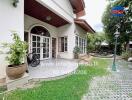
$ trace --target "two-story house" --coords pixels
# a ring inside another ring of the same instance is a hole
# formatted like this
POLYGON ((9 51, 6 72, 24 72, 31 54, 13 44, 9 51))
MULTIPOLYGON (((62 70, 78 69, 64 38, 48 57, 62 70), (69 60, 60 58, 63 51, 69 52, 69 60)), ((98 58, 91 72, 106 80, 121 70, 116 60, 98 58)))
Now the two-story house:
MULTIPOLYGON (((85 5, 84 0, 1 0, 0 3, 0 23, 1 21, 0 28, 0 43, 3 42, 12 42, 11 33, 12 30, 17 31, 22 40, 24 40, 28 42, 29 46, 29 52, 34 52, 39 55, 40 59, 42 60, 54 58, 58 58, 73 59, 73 51, 75 46, 79 46, 81 50, 81 55, 86 54, 86 48, 87 42, 86 37, 88 32, 93 33, 95 32, 88 23, 84 20, 79 18, 85 15, 85 5)), ((5 67, 7 63, 6 64, 5 58, 5 54, 0 54, 0 78, 4 76, 5 74, 5 67)))

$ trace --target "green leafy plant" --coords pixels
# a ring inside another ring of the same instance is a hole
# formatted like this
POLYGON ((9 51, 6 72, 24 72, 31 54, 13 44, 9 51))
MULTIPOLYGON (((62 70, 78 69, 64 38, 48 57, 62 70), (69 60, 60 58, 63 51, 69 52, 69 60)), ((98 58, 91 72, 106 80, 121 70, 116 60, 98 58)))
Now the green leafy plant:
POLYGON ((74 58, 77 59, 79 58, 80 48, 77 46, 75 46, 73 51, 74 55, 74 58))
POLYGON ((17 33, 15 32, 13 32, 12 35, 13 39, 13 43, 5 43, 3 44, 5 48, 8 48, 9 50, 8 54, 9 54, 7 57, 7 59, 10 65, 18 65, 22 64, 24 59, 26 55, 27 49, 28 46, 26 42, 22 41, 21 40, 17 33))
POLYGON ((79 54, 80 52, 80 48, 77 46, 75 46, 73 52, 75 54, 79 54))
POLYGON ((90 52, 96 51, 99 50, 100 46, 101 46, 101 42, 106 41, 107 41, 106 38, 106 37, 105 33, 98 33, 94 34, 90 33, 87 35, 87 45, 88 43, 87 47, 87 51, 90 52))

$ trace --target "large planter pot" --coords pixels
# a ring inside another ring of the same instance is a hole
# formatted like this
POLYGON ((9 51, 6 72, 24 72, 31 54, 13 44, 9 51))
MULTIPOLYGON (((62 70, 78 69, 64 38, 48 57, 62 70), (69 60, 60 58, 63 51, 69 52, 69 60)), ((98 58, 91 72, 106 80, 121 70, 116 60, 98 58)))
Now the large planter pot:
POLYGON ((79 59, 79 54, 74 54, 74 59, 79 59))
POLYGON ((6 73, 10 80, 11 78, 13 80, 14 79, 21 78, 24 74, 26 72, 27 66, 26 64, 23 64, 19 65, 8 65, 6 69, 6 73))

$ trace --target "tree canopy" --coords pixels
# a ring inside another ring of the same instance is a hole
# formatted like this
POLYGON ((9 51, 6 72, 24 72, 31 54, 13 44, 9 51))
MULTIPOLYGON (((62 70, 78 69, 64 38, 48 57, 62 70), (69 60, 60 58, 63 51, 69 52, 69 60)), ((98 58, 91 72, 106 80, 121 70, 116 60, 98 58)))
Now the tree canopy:
POLYGON ((89 33, 87 37, 87 41, 88 45, 87 48, 88 52, 90 52, 96 50, 98 47, 98 50, 100 46, 103 41, 107 39, 106 38, 105 33, 94 33, 96 34, 89 33))
POLYGON ((107 35, 108 39, 108 42, 112 44, 114 44, 114 34, 116 30, 116 25, 119 24, 120 24, 120 30, 119 28, 120 36, 119 42, 122 46, 123 43, 128 43, 130 39, 131 41, 132 39, 132 0, 117 0, 114 2, 109 4, 106 9, 103 15, 102 20, 102 21, 104 25, 104 30, 107 35), (119 5, 124 7, 128 9, 125 12, 123 17, 118 17, 112 16, 111 9, 116 6, 120 6, 119 5))

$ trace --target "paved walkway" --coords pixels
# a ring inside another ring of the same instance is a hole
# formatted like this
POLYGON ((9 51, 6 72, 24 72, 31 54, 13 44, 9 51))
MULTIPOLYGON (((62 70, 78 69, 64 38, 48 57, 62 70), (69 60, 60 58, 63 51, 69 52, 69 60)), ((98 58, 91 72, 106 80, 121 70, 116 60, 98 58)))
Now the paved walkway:
POLYGON ((128 63, 123 61, 118 61, 118 72, 112 72, 112 74, 107 76, 101 77, 95 77, 91 83, 89 90, 89 92, 83 96, 82 100, 132 100, 132 63, 128 63))

